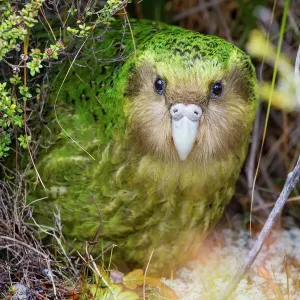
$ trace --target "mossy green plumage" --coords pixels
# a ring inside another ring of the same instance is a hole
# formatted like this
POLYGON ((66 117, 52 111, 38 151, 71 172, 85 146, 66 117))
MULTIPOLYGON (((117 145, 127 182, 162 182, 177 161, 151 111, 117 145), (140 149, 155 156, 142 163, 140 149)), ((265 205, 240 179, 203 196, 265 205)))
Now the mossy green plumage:
POLYGON ((247 152, 249 137, 256 108, 256 82, 254 69, 248 57, 240 50, 224 40, 175 27, 149 21, 135 21, 131 23, 135 43, 128 27, 116 26, 105 33, 95 31, 94 38, 90 39, 72 66, 64 82, 64 77, 71 64, 65 62, 59 75, 53 81, 54 88, 49 97, 50 108, 55 103, 57 120, 49 108, 47 128, 42 133, 43 141, 51 146, 40 152, 37 161, 37 168, 48 191, 39 187, 29 195, 32 200, 47 195, 47 199, 36 202, 35 212, 40 222, 50 224, 52 211, 57 206, 60 210, 64 235, 79 250, 85 241, 92 240, 98 230, 101 218, 100 239, 93 251, 98 254, 112 244, 118 245, 112 256, 113 261, 145 266, 154 248, 154 252, 149 272, 168 272, 195 256, 205 235, 220 218, 225 207, 234 193, 234 187, 247 152), (202 109, 203 113, 195 146, 186 160, 180 160, 172 141, 168 112, 170 105, 177 102, 198 104, 202 109), (224 95, 219 99, 210 99, 210 84, 217 80, 224 80, 224 95), (166 94, 159 97, 153 88, 154 74, 159 75, 167 81, 166 94), (83 147, 90 155, 84 151, 73 140, 83 147))

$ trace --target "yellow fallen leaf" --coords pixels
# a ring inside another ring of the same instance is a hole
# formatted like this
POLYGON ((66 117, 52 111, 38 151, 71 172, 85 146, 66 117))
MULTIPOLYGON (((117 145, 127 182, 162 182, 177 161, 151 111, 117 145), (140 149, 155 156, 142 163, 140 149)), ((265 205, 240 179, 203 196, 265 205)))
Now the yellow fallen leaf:
POLYGON ((146 276, 145 278, 144 275, 143 270, 138 269, 129 273, 125 276, 123 278, 123 283, 126 288, 131 289, 135 289, 138 287, 136 286, 141 286, 145 283, 150 286, 153 287, 159 287, 160 289, 160 293, 162 297, 165 297, 170 300, 177 299, 177 297, 174 291, 170 288, 165 285, 160 279, 152 277, 146 276))
POLYGON ((127 291, 120 293, 117 297, 118 300, 139 300, 139 296, 134 292, 132 291, 127 291))
POLYGON ((129 289, 135 289, 138 285, 142 285, 144 282, 144 277, 143 270, 139 269, 138 269, 129 273, 125 276, 123 278, 123 282, 124 286, 128 288, 129 289))

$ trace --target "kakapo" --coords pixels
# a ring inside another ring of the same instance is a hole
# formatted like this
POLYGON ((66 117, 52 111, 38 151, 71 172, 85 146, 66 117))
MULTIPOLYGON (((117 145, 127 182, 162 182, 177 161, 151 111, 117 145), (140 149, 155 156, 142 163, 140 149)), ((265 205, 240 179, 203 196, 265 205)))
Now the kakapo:
POLYGON ((149 273, 158 273, 172 270, 195 256, 206 235, 221 217, 224 209, 234 194, 235 185, 247 152, 252 125, 257 105, 256 80, 255 70, 249 57, 240 49, 218 37, 205 35, 173 26, 147 21, 132 21, 132 34, 128 27, 112 25, 110 29, 101 32, 95 30, 74 62, 66 62, 59 68, 61 72, 52 76, 53 90, 49 93, 47 123, 40 137, 51 146, 39 152, 37 159, 37 168, 46 188, 46 192, 40 185, 29 194, 31 201, 47 194, 47 199, 35 202, 34 212, 41 224, 51 224, 53 207, 59 207, 65 237, 77 249, 84 249, 84 241, 92 241, 98 231, 98 242, 92 250, 98 255, 112 244, 117 244, 111 258, 116 264, 125 262, 132 266, 145 266, 154 248, 149 273))

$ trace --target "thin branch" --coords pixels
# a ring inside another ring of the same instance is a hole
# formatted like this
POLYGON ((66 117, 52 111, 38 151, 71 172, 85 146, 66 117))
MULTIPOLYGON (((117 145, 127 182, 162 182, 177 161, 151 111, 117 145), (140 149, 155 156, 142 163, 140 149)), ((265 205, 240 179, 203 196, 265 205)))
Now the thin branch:
POLYGON ((284 186, 282 191, 273 208, 266 222, 255 243, 251 250, 248 254, 245 262, 237 271, 229 283, 226 287, 224 291, 219 295, 218 300, 223 300, 227 299, 236 288, 239 282, 249 269, 257 256, 275 223, 283 208, 287 200, 289 195, 294 188, 296 184, 300 178, 300 154, 297 163, 293 171, 287 175, 287 179, 284 186))

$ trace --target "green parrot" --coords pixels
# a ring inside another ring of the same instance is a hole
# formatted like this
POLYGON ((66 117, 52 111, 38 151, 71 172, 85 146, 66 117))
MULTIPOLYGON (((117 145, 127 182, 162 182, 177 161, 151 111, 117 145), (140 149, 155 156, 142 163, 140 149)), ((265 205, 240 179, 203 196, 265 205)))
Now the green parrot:
MULTIPOLYGON (((130 27, 116 22, 108 29, 100 31, 95 30, 74 62, 67 61, 55 68, 51 80, 53 88, 49 96, 45 128, 39 136, 44 145, 37 158, 37 168, 47 191, 40 186, 30 192, 29 200, 37 200, 46 195, 47 199, 34 202, 34 213, 41 224, 53 224, 53 210, 57 207, 60 212, 64 234, 69 246, 84 252, 86 241, 98 241, 93 247, 94 256, 100 255, 112 245, 117 245, 111 256, 112 261, 118 266, 140 267, 146 266, 153 250, 148 272, 154 274, 167 274, 196 256, 206 235, 221 217, 224 209, 234 194, 235 185, 246 155, 253 121, 257 105, 256 80, 255 70, 248 56, 238 48, 218 37, 205 35, 173 26, 147 21, 132 21, 130 27)), ((103 256, 110 260, 110 254, 106 252, 103 256)), ((32 182, 36 174, 32 171, 32 182)))

